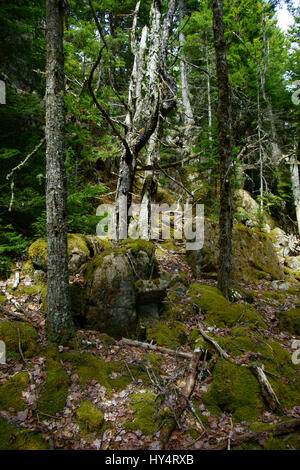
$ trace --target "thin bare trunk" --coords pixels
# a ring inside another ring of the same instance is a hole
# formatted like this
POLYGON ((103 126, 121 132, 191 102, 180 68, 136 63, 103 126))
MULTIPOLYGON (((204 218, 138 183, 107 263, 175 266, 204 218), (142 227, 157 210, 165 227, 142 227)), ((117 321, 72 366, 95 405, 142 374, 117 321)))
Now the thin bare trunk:
POLYGON ((231 97, 226 54, 225 29, 223 17, 223 0, 213 0, 213 14, 214 41, 216 56, 216 64, 218 83, 218 97, 219 95, 218 114, 219 147, 220 159, 220 218, 219 222, 220 230, 220 236, 219 247, 220 251, 219 260, 218 285, 224 296, 229 300, 231 293, 232 250, 232 172, 233 160, 232 149, 231 126, 231 97))
POLYGON ((47 273, 47 330, 48 340, 61 344, 68 340, 73 331, 70 309, 67 239, 66 179, 64 134, 65 124, 65 109, 64 96, 65 88, 63 42, 64 13, 62 1, 54 0, 47 0, 46 5, 47 31, 47 71, 46 94, 46 135, 47 183, 46 192, 47 226, 48 258, 47 273))

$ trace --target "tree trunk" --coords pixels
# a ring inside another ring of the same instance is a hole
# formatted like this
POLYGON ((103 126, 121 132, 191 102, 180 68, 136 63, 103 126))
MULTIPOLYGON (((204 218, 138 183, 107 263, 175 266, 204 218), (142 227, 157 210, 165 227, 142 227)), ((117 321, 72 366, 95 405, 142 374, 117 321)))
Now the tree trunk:
MULTIPOLYGON (((187 78, 186 66, 183 49, 185 41, 185 36, 183 31, 181 27, 179 34, 179 42, 181 49, 180 69, 181 83, 182 100, 183 110, 184 134, 183 139, 183 154, 181 158, 185 158, 189 150, 191 144, 193 132, 194 120, 193 112, 191 104, 189 97, 189 88, 187 78)), ((179 19, 182 24, 185 16, 185 0, 179 0, 179 19)))
POLYGON ((47 145, 46 152, 47 167, 46 190, 48 262, 47 269, 47 335, 49 341, 62 344, 68 340, 73 334, 72 320, 70 310, 68 261, 67 240, 66 180, 64 134, 65 122, 65 113, 64 94, 65 88, 63 42, 64 15, 63 2, 58 0, 47 0, 46 5, 47 32, 46 36, 47 44, 47 71, 46 94, 46 141, 47 145))
POLYGON ((220 159, 220 222, 219 220, 220 231, 219 250, 220 248, 219 262, 218 285, 224 296, 229 300, 231 293, 232 250, 232 168, 233 162, 231 132, 231 106, 230 87, 228 75, 228 68, 226 54, 225 29, 223 17, 223 0, 213 0, 213 17, 214 43, 216 55, 216 64, 218 84, 218 95, 219 99, 218 112, 219 147, 220 159))
POLYGON ((299 172, 298 163, 297 161, 293 161, 292 157, 291 159, 290 164, 290 169, 292 188, 296 213, 297 223, 299 236, 300 234, 300 193, 299 172))
MULTIPOLYGON (((149 58, 147 72, 149 87, 152 95, 157 94, 156 99, 158 99, 159 86, 161 79, 160 75, 167 76, 167 51, 171 27, 176 5, 176 0, 170 0, 167 13, 162 24, 160 10, 154 1, 151 9, 150 20, 151 27, 150 32, 150 38, 151 42, 149 50, 149 58)), ((142 194, 142 198, 139 219, 139 230, 141 238, 151 239, 151 205, 155 203, 157 190, 157 183, 155 175, 155 170, 151 170, 146 172, 142 194)), ((158 116, 157 126, 149 141, 147 156, 147 165, 153 165, 159 163, 160 157, 160 142, 162 135, 162 121, 161 116, 158 116)))

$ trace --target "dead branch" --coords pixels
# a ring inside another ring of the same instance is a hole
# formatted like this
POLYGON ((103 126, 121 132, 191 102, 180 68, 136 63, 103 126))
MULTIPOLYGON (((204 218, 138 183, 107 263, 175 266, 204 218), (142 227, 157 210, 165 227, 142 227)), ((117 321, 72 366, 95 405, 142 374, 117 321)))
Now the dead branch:
POLYGON ((193 355, 193 354, 175 350, 170 349, 151 344, 125 338, 123 338, 118 342, 125 344, 129 346, 141 348, 147 350, 151 350, 162 353, 163 354, 167 354, 173 356, 181 357, 185 359, 192 359, 193 355))
MULTIPOLYGON (((164 449, 169 441, 173 433, 178 425, 180 418, 184 412, 187 407, 191 405, 190 398, 194 388, 197 375, 197 369, 201 354, 201 352, 193 352, 188 368, 188 376, 184 386, 180 393, 180 397, 182 398, 179 402, 173 417, 171 419, 171 423, 161 431, 161 441, 162 449, 164 449)), ((198 421, 204 433, 205 429, 199 418, 198 417, 198 421)), ((193 413, 193 406, 192 411, 193 413)))
POLYGON ((271 410, 276 411, 280 411, 281 407, 280 403, 275 393, 264 372, 262 368, 258 366, 253 364, 251 368, 255 374, 261 386, 263 396, 264 396, 269 405, 271 410))
MULTIPOLYGON (((278 423, 273 426, 269 430, 254 432, 249 432, 231 439, 231 448, 238 446, 246 442, 251 441, 255 441, 259 440, 263 438, 268 438, 270 434, 273 436, 278 436, 288 434, 300 429, 300 418, 278 423)), ((228 438, 225 438, 215 446, 207 448, 206 446, 205 450, 226 450, 228 445, 228 438)))
POLYGON ((220 356, 228 360, 232 360, 230 356, 228 355, 226 351, 224 351, 221 347, 216 341, 206 334, 200 325, 198 325, 198 329, 202 336, 215 347, 215 349, 219 352, 220 356))

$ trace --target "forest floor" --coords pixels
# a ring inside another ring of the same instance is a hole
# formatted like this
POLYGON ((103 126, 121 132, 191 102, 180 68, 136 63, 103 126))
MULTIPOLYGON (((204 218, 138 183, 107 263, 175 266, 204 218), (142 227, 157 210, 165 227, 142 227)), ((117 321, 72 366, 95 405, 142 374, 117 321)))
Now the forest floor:
MULTIPOLYGON (((17 266, 20 272, 20 283, 16 291, 11 291, 13 279, 0 282, 0 292, 6 295, 7 302, 0 310, 1 321, 28 322, 37 329, 41 351, 36 357, 26 358, 22 352, 22 339, 19 343, 19 354, 6 360, 6 364, 0 365, 0 386, 17 373, 24 372, 29 373, 29 381, 20 398, 25 403, 20 412, 12 407, 0 411, 0 417, 13 425, 17 426, 18 432, 29 431, 38 431, 48 446, 53 449, 84 449, 157 450, 161 449, 162 409, 158 410, 158 418, 151 416, 162 396, 169 396, 171 402, 176 387, 187 378, 189 361, 176 354, 149 353, 138 347, 133 347, 117 341, 108 341, 95 331, 78 330, 78 350, 99 358, 106 363, 119 363, 130 376, 130 380, 123 386, 114 388, 114 379, 119 379, 119 372, 109 371, 109 387, 103 386, 97 378, 92 378, 92 373, 84 383, 74 364, 66 359, 65 353, 71 352, 70 348, 59 347, 57 352, 60 362, 69 379, 65 405, 60 413, 53 415, 40 411, 38 403, 45 385, 46 375, 45 363, 46 359, 45 316, 41 309, 41 294, 24 293, 24 289, 34 285, 34 280, 27 274, 23 274, 23 266, 21 262, 17 266), (77 411, 82 401, 88 401, 103 412, 105 425, 100 431, 82 426, 77 411), (145 399, 142 407, 133 403, 133 398, 144 393, 145 399), (140 418, 140 425, 131 425, 136 415, 143 412, 143 406, 145 412, 144 421, 140 418), (149 396, 149 389, 154 394, 149 396)), ((201 418, 204 429, 197 418, 194 409, 187 406, 166 446, 167 449, 209 449, 225 442, 227 448, 231 448, 230 442, 236 438, 248 434, 251 427, 247 421, 233 422, 231 413, 224 411, 216 418, 201 401, 202 395, 209 390, 212 380, 212 374, 208 371, 196 381, 191 399, 197 408, 197 416, 201 418)), ((267 281, 242 285, 254 295, 254 306, 268 326, 265 332, 266 340, 275 339, 292 355, 292 344, 295 337, 278 329, 277 312, 292 308, 300 299, 300 284, 295 284, 293 293, 285 293, 274 298, 267 298, 264 294, 271 291, 271 283, 267 281)), ((291 409, 285 408, 280 417, 271 411, 263 411, 257 420, 262 423, 273 424, 289 418, 300 419, 300 406, 295 406, 291 409)), ((162 259, 163 270, 187 269, 179 256, 171 255, 162 259)), ((197 327, 198 319, 189 316, 184 323, 188 338, 190 332, 197 327)), ((228 336, 228 329, 205 326, 206 331, 219 337, 228 336)), ((300 448, 300 434, 290 443, 287 435, 284 449, 300 448)), ((239 356, 239 361, 246 365, 252 359, 246 350, 244 355, 239 356)), ((257 445, 263 448, 269 437, 263 435, 259 437, 257 445)), ((179 350, 192 353, 191 343, 189 342, 179 350)), ((215 281, 204 280, 205 285, 215 285, 215 281)), ((206 358, 200 362, 202 372, 206 358)), ((18 435, 12 435, 11 439, 16 439, 18 435)), ((183 296, 182 303, 186 302, 183 296)))

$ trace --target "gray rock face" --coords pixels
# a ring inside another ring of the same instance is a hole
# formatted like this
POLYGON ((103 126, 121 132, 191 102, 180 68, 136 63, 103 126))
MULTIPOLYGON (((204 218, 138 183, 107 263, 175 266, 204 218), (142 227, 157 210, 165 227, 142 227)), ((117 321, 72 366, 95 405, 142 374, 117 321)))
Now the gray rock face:
POLYGON ((87 285, 87 295, 88 303, 85 321, 86 326, 106 333, 114 337, 119 338, 123 336, 130 337, 135 332, 137 320, 135 304, 134 275, 126 255, 111 253, 106 255, 104 254, 98 266, 94 263, 87 285))
POLYGON ((157 275, 154 254, 155 247, 152 243, 143 241, 138 243, 121 244, 114 249, 110 249, 97 256, 88 266, 86 276, 86 305, 84 323, 85 327, 98 330, 118 339, 122 337, 136 337, 139 329, 138 325, 139 317, 145 316, 150 321, 159 318, 158 304, 164 299, 168 282, 161 280, 149 280, 152 274, 157 275))

